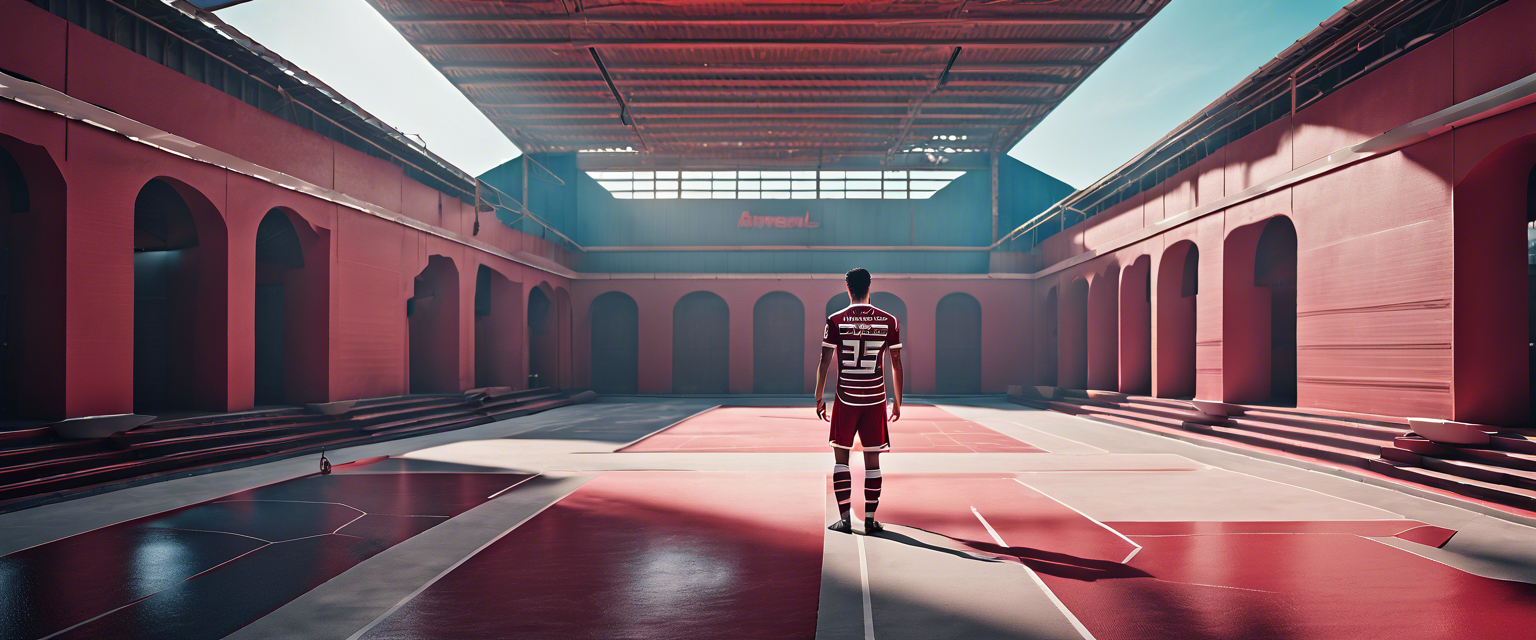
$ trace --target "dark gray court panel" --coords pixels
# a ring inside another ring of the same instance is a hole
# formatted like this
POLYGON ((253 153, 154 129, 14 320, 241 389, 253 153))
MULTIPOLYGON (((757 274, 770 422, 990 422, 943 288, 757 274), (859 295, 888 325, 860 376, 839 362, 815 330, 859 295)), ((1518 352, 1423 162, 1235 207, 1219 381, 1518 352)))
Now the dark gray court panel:
POLYGON ((684 394, 721 394, 729 392, 729 311, 727 303, 719 296, 711 292, 699 291, 684 296, 674 307, 673 332, 673 392, 684 394))
POLYGON ((806 389, 804 360, 806 342, 810 339, 805 330, 805 307, 798 298, 786 292, 779 291, 765 294, 754 304, 753 321, 753 340, 754 358, 753 393, 784 394, 802 393, 806 389))
POLYGON ((602 394, 630 394, 638 392, 638 307, 633 298, 623 292, 607 292, 594 299, 590 309, 591 345, 591 382, 593 391, 602 394))
POLYGON ((936 391, 940 394, 969 394, 980 393, 981 365, 981 308, 976 298, 964 293, 952 293, 939 301, 935 315, 936 345, 936 391))

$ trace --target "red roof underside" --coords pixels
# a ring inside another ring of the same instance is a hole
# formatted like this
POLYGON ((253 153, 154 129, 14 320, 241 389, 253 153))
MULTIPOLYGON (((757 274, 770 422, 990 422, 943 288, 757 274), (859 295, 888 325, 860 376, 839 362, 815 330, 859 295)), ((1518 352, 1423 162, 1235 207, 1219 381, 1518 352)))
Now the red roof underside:
POLYGON ((1165 6, 1169 0, 1096 0, 1016 1, 898 0, 882 2, 741 2, 577 0, 369 0, 389 21, 521 148, 531 153, 631 147, 651 158, 675 157, 683 162, 715 160, 826 161, 846 156, 886 156, 933 144, 933 136, 943 135, 949 147, 1006 152, 1142 25, 1165 6), (614 88, 627 106, 633 124, 622 123, 614 88))

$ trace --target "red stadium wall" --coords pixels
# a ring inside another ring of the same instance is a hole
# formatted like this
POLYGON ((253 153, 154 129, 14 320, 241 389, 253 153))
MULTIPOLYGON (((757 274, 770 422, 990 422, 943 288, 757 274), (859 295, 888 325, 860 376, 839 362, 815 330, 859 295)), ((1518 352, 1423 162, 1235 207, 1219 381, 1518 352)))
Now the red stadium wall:
MULTIPOLYGON (((1536 106, 1524 106, 1429 138, 1404 149, 1343 168, 1153 234, 1129 247, 1115 241, 1181 213, 1239 191, 1536 72, 1536 0, 1514 0, 1383 66, 1306 109, 1230 144, 1197 165, 1106 212, 1044 240, 1038 250, 1044 268, 1033 292, 1035 309, 1045 308, 1049 291, 1081 278, 1091 281, 1149 259, 1152 290, 1150 314, 1122 301, 1118 313, 1108 304, 1089 304, 1085 324, 1091 336, 1119 324, 1119 336, 1152 335, 1151 385, 1141 382, 1141 364, 1121 346, 1119 386, 1129 391, 1150 386, 1157 394, 1239 402, 1264 400, 1271 395, 1269 303, 1282 290, 1254 284, 1259 223, 1282 217, 1295 225, 1295 282, 1296 402, 1299 406, 1371 414, 1451 418, 1501 424, 1524 423, 1528 409, 1524 246, 1527 179, 1536 160, 1536 106), (1198 292, 1193 301, 1179 294, 1187 240, 1198 252, 1198 292), (1185 351, 1190 322, 1194 324, 1194 390, 1179 381, 1190 368, 1185 351), (1066 261, 1087 253, 1093 258, 1068 266, 1066 261)), ((1036 383, 1082 374, 1064 357, 1056 373, 1035 369, 1036 383)), ((1108 360, 1090 344, 1089 387, 1113 387, 1112 378, 1095 374, 1092 362, 1108 360)), ((1062 354, 1077 327, 1061 326, 1062 354)), ((1058 318, 1073 322, 1064 296, 1058 318)))
MULTIPOLYGON (((29 385, 20 414, 47 418, 134 412, 134 202, 139 191, 157 177, 188 193, 199 214, 199 261, 213 256, 218 266, 199 265, 202 278, 217 280, 200 287, 192 329, 196 333, 194 401, 183 409, 240 410, 254 405, 255 232, 264 215, 277 207, 289 213, 305 240, 306 284, 288 289, 289 314, 320 321, 320 330, 289 332, 288 397, 297 402, 397 395, 411 391, 411 342, 405 310, 417 277, 433 259, 451 264, 457 276, 452 308, 440 310, 457 335, 432 348, 443 355, 439 387, 456 390, 475 386, 475 275, 483 264, 513 283, 546 281, 568 291, 569 280, 467 246, 207 164, 175 156, 102 130, 6 100, 0 102, 0 145, 23 165, 36 214, 22 231, 36 245, 26 253, 27 319, 40 325, 24 359, 36 374, 18 377, 29 385)), ((400 168, 291 124, 124 49, 19 0, 0 0, 0 67, 125 116, 270 168, 384 207, 467 238, 474 213, 468 204, 406 178, 400 168)), ((484 224, 477 239, 514 254, 559 256, 552 247, 499 224, 484 224)), ((522 303, 495 307, 493 320, 521 339, 522 303)), ((526 361, 499 365, 497 379, 525 387, 526 361)))

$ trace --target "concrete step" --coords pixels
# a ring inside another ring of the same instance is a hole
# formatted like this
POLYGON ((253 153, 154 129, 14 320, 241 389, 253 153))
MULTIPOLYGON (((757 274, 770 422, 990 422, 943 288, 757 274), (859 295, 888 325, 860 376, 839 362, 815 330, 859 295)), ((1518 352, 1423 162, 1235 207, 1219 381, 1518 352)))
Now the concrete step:
POLYGON ((1359 422, 1320 416, 1311 416, 1290 412, 1282 412, 1257 408, 1248 408, 1243 414, 1233 420, 1256 421, 1289 426, 1374 440, 1384 444, 1390 443, 1393 439, 1409 432, 1407 428, 1397 425, 1390 426, 1367 422, 1359 422))
POLYGON ((1224 438, 1259 447, 1283 451, 1287 453, 1358 467, 1365 467, 1372 460, 1379 458, 1379 452, 1364 452, 1357 449, 1341 447, 1309 440, 1304 440, 1271 433, 1218 425, 1202 425, 1188 422, 1185 426, 1188 430, 1224 438))
POLYGON ((1272 423, 1261 419, 1250 419, 1245 416, 1228 419, 1221 427, 1266 434, 1294 440, 1305 441, 1342 449, 1349 449, 1378 456, 1382 447, 1391 445, 1392 440, 1369 437, 1362 437, 1289 424, 1272 423))
POLYGON ((1529 510, 1536 510, 1536 491, 1482 481, 1387 459, 1381 459, 1371 463, 1369 468, 1373 471, 1392 477, 1446 490, 1473 498, 1529 510))

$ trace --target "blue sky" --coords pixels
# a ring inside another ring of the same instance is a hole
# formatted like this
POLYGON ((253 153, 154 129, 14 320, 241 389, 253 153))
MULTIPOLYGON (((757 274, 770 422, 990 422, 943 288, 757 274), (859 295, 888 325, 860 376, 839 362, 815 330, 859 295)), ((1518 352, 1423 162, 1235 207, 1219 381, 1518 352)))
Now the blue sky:
MULTIPOLYGON (((1087 186, 1142 151, 1342 7, 1346 0, 1174 0, 1019 144, 1009 154, 1077 187, 1087 186)), ((518 150, 444 78, 413 50, 364 0, 257 0, 217 12, 222 19, 317 77, 404 133, 419 135, 433 151, 472 174, 479 174, 518 154, 518 150)))

